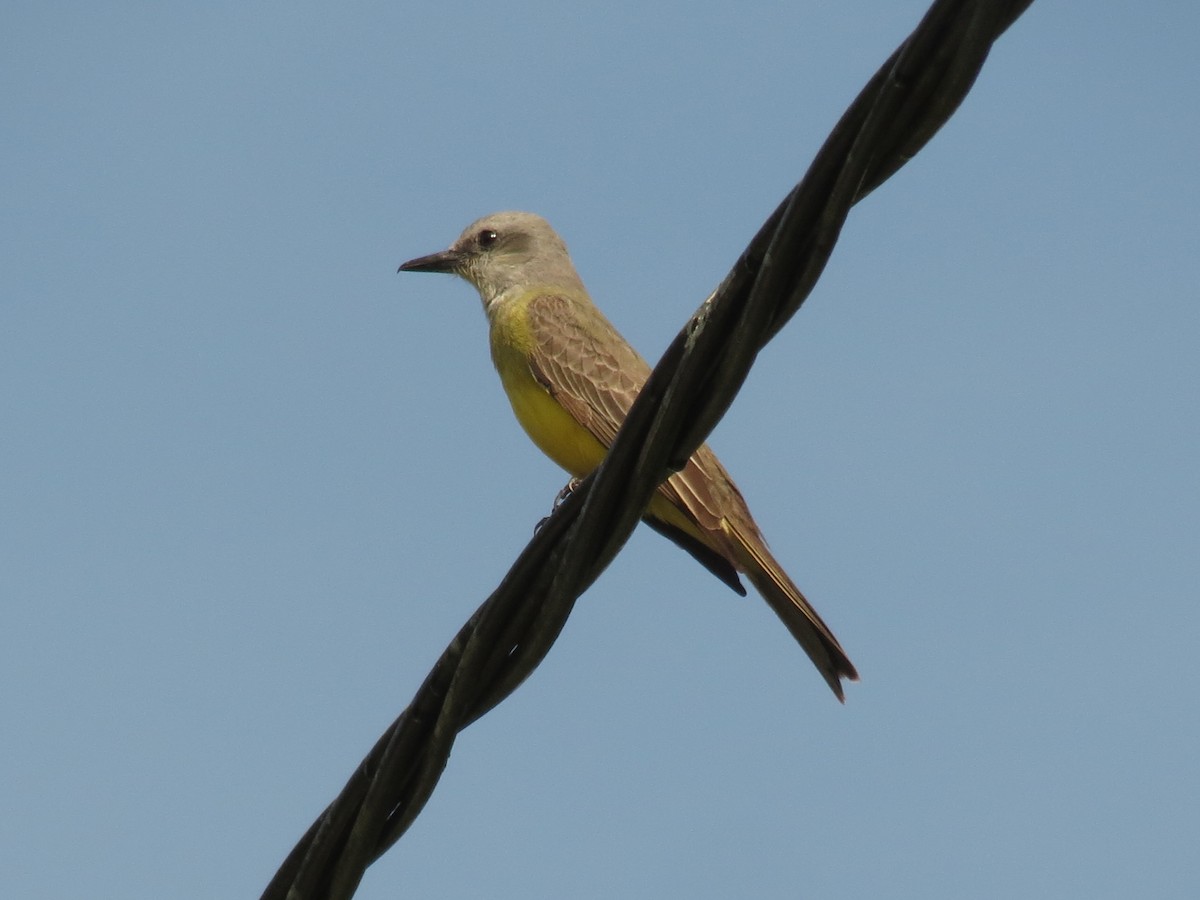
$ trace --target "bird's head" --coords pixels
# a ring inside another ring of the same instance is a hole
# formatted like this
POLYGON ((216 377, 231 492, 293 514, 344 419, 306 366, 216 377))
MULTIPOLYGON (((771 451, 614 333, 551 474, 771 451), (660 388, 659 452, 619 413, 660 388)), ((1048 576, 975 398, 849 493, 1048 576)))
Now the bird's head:
POLYGON ((398 271, 438 272, 458 275, 475 286, 486 307, 512 289, 582 290, 582 286, 572 264, 565 244, 542 217, 527 212, 501 212, 484 217, 469 225, 448 249, 402 263, 398 271))

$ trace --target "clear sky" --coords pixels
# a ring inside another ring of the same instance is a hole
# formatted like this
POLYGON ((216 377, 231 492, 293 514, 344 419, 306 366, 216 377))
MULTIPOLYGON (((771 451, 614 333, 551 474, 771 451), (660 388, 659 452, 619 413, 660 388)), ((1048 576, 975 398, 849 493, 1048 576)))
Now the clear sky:
MULTIPOLYGON (((394 274, 400 261, 445 247, 472 218, 506 207, 540 211, 562 232, 595 299, 653 361, 802 171, 845 106, 921 15, 924 3, 464 3, 14 3, 0 31, 0 605, 0 893, 9 898, 252 898, 403 705, 456 630, 499 580, 565 480, 514 424, 487 357, 484 320, 473 290, 449 278, 394 274)), ((548 659, 516 695, 464 734, 424 815, 363 882, 360 898, 1193 897, 1200 895, 1200 305, 1198 5, 1178 2, 1071 4, 1041 0, 1000 40, 966 104, 918 158, 856 209, 816 292, 759 361, 712 442, 741 487, 776 553, 837 633, 864 677, 841 707, 761 600, 738 598, 663 539, 643 528, 580 604, 548 659)))

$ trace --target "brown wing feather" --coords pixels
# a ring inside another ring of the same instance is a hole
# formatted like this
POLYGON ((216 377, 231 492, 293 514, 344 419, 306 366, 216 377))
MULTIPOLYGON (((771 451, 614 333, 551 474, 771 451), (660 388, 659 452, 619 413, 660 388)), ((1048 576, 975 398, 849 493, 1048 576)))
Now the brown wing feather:
MULTIPOLYGON (((533 339, 530 357, 534 375, 566 409, 606 447, 610 446, 643 384, 650 374, 650 367, 590 302, 547 293, 531 300, 526 312, 533 339)), ((730 508, 728 492, 738 493, 729 477, 710 449, 704 444, 681 471, 673 475, 663 487, 663 493, 705 531, 717 530, 730 508)), ((732 509, 744 505, 739 493, 732 509)))
POLYGON ((586 428, 606 447, 610 446, 629 409, 650 372, 649 366, 616 331, 590 302, 559 295, 545 294, 531 300, 526 310, 533 341, 530 358, 533 374, 578 422, 586 428))
MULTIPOLYGON (((650 372, 649 366, 590 302, 547 293, 530 300, 526 313, 532 337, 530 362, 534 376, 580 424, 589 430, 605 447, 609 447, 650 372)), ((659 490, 698 531, 690 534, 678 525, 648 514, 645 520, 658 532, 674 542, 740 595, 746 595, 729 551, 704 538, 721 524, 719 510, 706 489, 704 474, 693 460, 685 471, 697 470, 685 479, 678 472, 659 490)), ((706 447, 698 457, 721 468, 706 447)))

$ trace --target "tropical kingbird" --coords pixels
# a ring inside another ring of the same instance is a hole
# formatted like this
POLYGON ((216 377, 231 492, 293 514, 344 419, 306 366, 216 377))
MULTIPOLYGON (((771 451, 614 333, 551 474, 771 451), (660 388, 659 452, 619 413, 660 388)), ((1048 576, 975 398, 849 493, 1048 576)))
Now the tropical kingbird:
MULTIPOLYGON (((453 273, 476 287, 489 322, 491 355, 518 420, 538 448, 573 476, 582 479, 601 462, 651 369, 593 304, 573 266, 564 243, 544 219, 528 212, 502 212, 475 221, 448 249, 404 263, 399 270, 453 273)), ((671 475, 655 492, 643 520, 681 546, 739 594, 746 594, 737 573, 745 574, 805 650, 839 699, 845 699, 840 679, 858 680, 856 670, 832 633, 771 554, 736 485, 707 445, 701 446, 681 470, 671 475)))

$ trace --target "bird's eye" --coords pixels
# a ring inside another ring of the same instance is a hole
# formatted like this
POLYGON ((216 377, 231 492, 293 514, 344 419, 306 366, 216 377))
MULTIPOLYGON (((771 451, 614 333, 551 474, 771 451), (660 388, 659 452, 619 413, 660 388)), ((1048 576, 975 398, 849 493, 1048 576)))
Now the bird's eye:
POLYGON ((484 248, 488 248, 494 245, 497 241, 499 236, 496 231, 489 229, 483 229, 478 233, 477 238, 479 245, 484 248))

